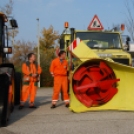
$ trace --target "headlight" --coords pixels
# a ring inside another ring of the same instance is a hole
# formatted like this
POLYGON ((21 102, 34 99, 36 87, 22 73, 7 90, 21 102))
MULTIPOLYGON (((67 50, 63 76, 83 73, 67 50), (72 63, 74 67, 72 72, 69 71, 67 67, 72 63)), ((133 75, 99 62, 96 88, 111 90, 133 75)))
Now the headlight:
POLYGON ((4 47, 3 49, 3 53, 7 54, 11 54, 12 52, 12 47, 4 47))

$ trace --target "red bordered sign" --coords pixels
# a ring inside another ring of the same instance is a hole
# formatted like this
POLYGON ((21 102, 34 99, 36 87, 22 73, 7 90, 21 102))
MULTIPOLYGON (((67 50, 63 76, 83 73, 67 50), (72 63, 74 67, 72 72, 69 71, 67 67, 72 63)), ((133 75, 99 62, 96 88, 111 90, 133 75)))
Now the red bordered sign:
POLYGON ((88 30, 103 30, 104 28, 99 19, 97 15, 95 15, 90 23, 88 27, 88 30))

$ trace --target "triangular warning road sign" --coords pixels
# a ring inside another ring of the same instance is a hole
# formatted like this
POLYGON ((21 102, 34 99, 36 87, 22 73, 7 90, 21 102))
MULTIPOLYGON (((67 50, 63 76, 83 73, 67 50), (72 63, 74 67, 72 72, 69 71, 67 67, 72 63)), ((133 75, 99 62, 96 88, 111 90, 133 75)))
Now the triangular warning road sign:
POLYGON ((88 30, 103 30, 104 28, 99 19, 97 15, 95 15, 90 23, 88 27, 88 30))

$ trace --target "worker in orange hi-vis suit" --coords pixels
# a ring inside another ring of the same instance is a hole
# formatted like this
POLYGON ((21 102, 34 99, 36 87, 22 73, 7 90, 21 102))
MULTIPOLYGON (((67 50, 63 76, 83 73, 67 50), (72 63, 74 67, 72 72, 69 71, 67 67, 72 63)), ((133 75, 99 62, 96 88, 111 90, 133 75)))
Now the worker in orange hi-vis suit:
POLYGON ((36 108, 36 106, 34 104, 36 93, 37 88, 37 84, 39 80, 39 75, 40 75, 42 70, 41 69, 41 68, 37 63, 35 60, 36 60, 35 54, 34 53, 30 53, 29 55, 28 53, 28 61, 26 61, 26 62, 22 64, 23 82, 23 83, 21 95, 21 97, 19 109, 22 109, 24 106, 24 104, 27 100, 29 96, 29 108, 36 108))
POLYGON ((56 102, 58 101, 60 92, 62 90, 64 102, 65 102, 65 106, 68 107, 69 107, 69 101, 68 88, 68 84, 67 73, 68 63, 66 59, 65 60, 66 56, 66 52, 64 51, 60 51, 59 53, 59 57, 55 58, 52 62, 50 68, 50 72, 51 74, 54 78, 54 84, 53 93, 52 100, 52 104, 51 108, 55 108, 56 106, 56 102))

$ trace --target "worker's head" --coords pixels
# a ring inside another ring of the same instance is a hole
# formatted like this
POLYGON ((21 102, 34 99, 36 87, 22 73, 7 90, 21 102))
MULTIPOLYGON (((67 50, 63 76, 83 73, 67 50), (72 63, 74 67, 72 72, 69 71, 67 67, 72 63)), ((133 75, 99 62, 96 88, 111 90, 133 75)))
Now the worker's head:
POLYGON ((36 57, 34 53, 30 53, 26 56, 28 57, 28 61, 30 62, 34 62, 36 59, 36 57))
POLYGON ((62 50, 63 51, 60 51, 58 55, 61 59, 65 59, 66 57, 66 52, 62 50))

